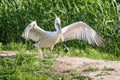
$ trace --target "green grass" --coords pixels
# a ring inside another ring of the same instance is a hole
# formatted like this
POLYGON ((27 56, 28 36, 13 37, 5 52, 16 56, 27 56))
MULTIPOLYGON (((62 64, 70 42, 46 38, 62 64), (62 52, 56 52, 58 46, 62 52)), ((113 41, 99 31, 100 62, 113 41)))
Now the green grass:
POLYGON ((90 67, 84 70, 86 72, 94 72, 100 70, 98 68, 94 68, 90 67))
POLYGON ((10 43, 9 43, 5 45, 1 43, 0 44, 0 50, 11 51, 17 51, 21 52, 22 50, 22 52, 27 51, 31 51, 32 52, 41 50, 38 48, 34 48, 30 42, 30 44, 28 43, 24 44, 22 43, 18 43, 12 42, 10 43))
POLYGON ((45 59, 39 58, 34 55, 24 54, 26 53, 22 54, 23 53, 19 54, 14 58, 13 59, 9 58, 0 58, 0 79, 3 80, 26 80, 24 79, 33 80, 39 80, 37 79, 42 80, 50 80, 52 79, 51 75, 53 71, 53 67, 52 69, 53 65, 52 67, 53 64, 51 59, 45 59))
POLYGON ((120 58, 113 55, 109 53, 103 52, 100 51, 93 48, 87 48, 83 50, 75 49, 74 48, 70 51, 72 52, 67 55, 74 56, 85 57, 97 59, 111 60, 119 60, 120 58))
POLYGON ((103 70, 108 71, 115 71, 115 68, 107 67, 105 66, 103 69, 103 70))
POLYGON ((65 75, 59 75, 55 77, 55 80, 73 80, 71 78, 65 75))
MULTIPOLYGON (((91 46, 84 48, 80 48, 68 47, 69 50, 68 50, 63 46, 64 45, 58 44, 54 47, 53 52, 53 54, 56 54, 60 56, 64 56, 79 57, 86 57, 96 59, 112 60, 120 60, 120 57, 119 56, 115 56, 115 55, 111 53, 111 54, 106 52, 102 52, 104 51, 97 49, 99 48, 89 47, 91 46)), ((13 42, 5 45, 4 46, 1 42, 0 46, 0 50, 15 51, 24 52, 28 51, 29 52, 36 53, 34 52, 38 52, 42 51, 38 48, 33 47, 32 44, 30 44, 16 43, 13 42)), ((48 53, 50 53, 49 49, 44 50, 46 51, 47 55, 51 56, 49 55, 52 55, 48 53)))
POLYGON ((69 47, 68 45, 69 51, 63 46, 60 44, 59 44, 56 46, 55 47, 53 52, 62 56, 78 57, 86 57, 96 59, 112 60, 120 60, 120 57, 119 56, 115 56, 114 54, 107 52, 102 51, 102 49, 100 50, 97 48, 91 47, 91 46, 83 48, 82 47, 80 48, 76 47, 78 48, 73 47, 69 47))
POLYGON ((93 80, 93 79, 87 76, 81 75, 74 76, 71 78, 65 75, 58 75, 60 76, 56 76, 55 80, 93 80))
POLYGON ((73 76, 78 75, 78 72, 72 69, 68 69, 63 72, 67 73, 71 73, 69 74, 73 76))
POLYGON ((67 74, 68 75, 63 75, 57 76, 57 79, 60 80, 91 80, 93 79, 87 76, 82 75, 75 70, 73 69, 68 69, 64 71, 63 74, 67 74))
POLYGON ((87 80, 85 79, 93 80, 90 77, 86 76, 84 76, 80 74, 74 70, 70 69, 65 71, 65 73, 67 73, 71 75, 73 77, 70 77, 66 75, 55 75, 54 72, 54 65, 53 67, 54 59, 52 58, 41 58, 37 56, 36 56, 33 54, 27 54, 24 52, 25 53, 20 53, 15 56, 15 58, 0 58, 0 80, 26 80, 24 79, 33 80, 72 80, 76 79, 75 80, 79 79, 82 80, 87 80))

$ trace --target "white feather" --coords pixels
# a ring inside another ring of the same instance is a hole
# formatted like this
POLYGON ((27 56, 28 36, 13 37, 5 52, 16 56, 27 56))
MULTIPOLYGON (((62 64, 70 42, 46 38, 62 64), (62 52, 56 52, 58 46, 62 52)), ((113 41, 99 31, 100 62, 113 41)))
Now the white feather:
POLYGON ((102 46, 103 44, 103 39, 89 26, 85 23, 81 21, 74 23, 67 26, 63 28, 62 27, 63 40, 65 41, 75 39, 86 41, 90 44, 92 44, 96 43, 97 46, 102 46), (97 36, 99 38, 94 38, 97 36))
POLYGON ((39 27, 35 21, 32 22, 27 26, 22 35, 22 37, 26 39, 30 39, 34 41, 37 41, 36 45, 35 43, 34 46, 42 48, 50 47, 50 48, 52 47, 59 42, 63 42, 69 40, 76 39, 86 41, 90 44, 96 44, 98 46, 102 46, 103 44, 103 39, 89 26, 85 23, 80 21, 69 25, 61 29, 60 24, 60 20, 61 19, 57 18, 55 20, 55 27, 56 31, 52 32, 50 31, 46 31, 39 27))

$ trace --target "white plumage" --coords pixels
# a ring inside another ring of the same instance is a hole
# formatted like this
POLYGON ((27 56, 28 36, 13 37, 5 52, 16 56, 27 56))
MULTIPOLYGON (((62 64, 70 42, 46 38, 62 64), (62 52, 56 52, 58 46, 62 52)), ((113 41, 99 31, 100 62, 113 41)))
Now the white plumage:
POLYGON ((98 46, 102 46, 103 44, 103 39, 89 26, 85 23, 81 21, 77 22, 76 22, 63 28, 62 27, 62 32, 64 41, 71 40, 72 39, 76 39, 86 41, 90 44, 96 44, 98 46))
POLYGON ((86 41, 90 44, 96 44, 98 46, 102 46, 103 44, 103 39, 89 26, 85 23, 81 21, 77 22, 74 23, 64 27, 65 28, 61 28, 60 18, 56 18, 55 21, 55 27, 56 31, 52 32, 50 31, 46 31, 39 27, 35 21, 33 21, 27 26, 22 35, 22 37, 26 39, 30 39, 37 42, 36 44, 32 44, 35 46, 41 48, 50 48, 51 50, 52 53, 52 50, 55 44, 60 43, 58 42, 63 42, 69 40, 76 39, 86 41))

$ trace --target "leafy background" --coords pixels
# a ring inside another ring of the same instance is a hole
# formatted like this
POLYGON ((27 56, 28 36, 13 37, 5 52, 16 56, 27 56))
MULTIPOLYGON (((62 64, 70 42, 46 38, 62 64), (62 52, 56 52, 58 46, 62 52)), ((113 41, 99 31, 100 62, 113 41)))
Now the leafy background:
MULTIPOLYGON (((63 27, 77 21, 82 21, 86 23, 96 30, 95 31, 99 33, 104 39, 105 45, 101 48, 95 47, 97 46, 91 46, 94 47, 94 48, 107 53, 112 54, 115 56, 120 57, 120 13, 120 1, 112 0, 1 0, 0 3, 0 43, 5 44, 5 45, 11 42, 15 42, 18 43, 20 42, 25 43, 25 40, 21 38, 21 35, 26 26, 32 21, 35 20, 40 27, 46 30, 54 31, 54 23, 55 15, 59 16, 61 18, 61 22, 62 26, 63 27)), ((66 44, 68 46, 82 49, 80 48, 92 47, 88 44, 80 41, 72 40, 74 41, 70 41, 63 43, 66 44)))

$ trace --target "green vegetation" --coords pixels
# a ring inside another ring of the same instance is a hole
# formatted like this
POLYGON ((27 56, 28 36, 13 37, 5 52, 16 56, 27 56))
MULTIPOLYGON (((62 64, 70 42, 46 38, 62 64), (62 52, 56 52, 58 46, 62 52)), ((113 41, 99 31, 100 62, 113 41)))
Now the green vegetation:
POLYGON ((65 75, 60 75, 56 77, 55 80, 70 80, 72 79, 65 75))
POLYGON ((38 48, 33 48, 32 44, 28 44, 27 46, 26 44, 23 44, 23 43, 15 43, 15 42, 11 42, 11 43, 4 45, 2 43, 0 44, 0 50, 11 50, 11 51, 20 51, 21 52, 21 51, 27 51, 28 49, 29 51, 38 51, 39 49, 38 48), (28 46, 28 45, 30 45, 28 46))
MULTIPOLYGON (((60 56, 72 56, 76 57, 74 56, 81 57, 85 57, 97 59, 112 60, 120 60, 120 59, 119 55, 118 57, 115 57, 114 55, 107 53, 103 52, 99 52, 101 51, 95 49, 91 47, 88 47, 83 49, 79 49, 71 47, 70 47, 68 52, 65 47, 63 45, 59 44, 58 45, 57 44, 53 50, 53 54, 56 54, 60 56)), ((40 52, 40 49, 38 48, 33 47, 32 44, 15 43, 11 42, 13 43, 6 44, 8 45, 3 45, 1 42, 0 46, 0 50, 6 50, 13 51, 26 52, 27 51, 35 53, 36 52, 40 52)), ((49 49, 47 49, 45 50, 48 56, 52 56, 49 51, 49 49)))
POLYGON ((54 59, 48 58, 41 58, 32 54, 31 55, 29 54, 23 53, 25 54, 21 53, 19 54, 14 58, 0 58, 0 80, 26 80, 24 79, 33 80, 84 80, 88 79, 89 80, 93 80, 90 77, 86 76, 84 76, 78 73, 74 70, 70 69, 63 72, 66 73, 70 74, 70 76, 64 75, 55 75, 54 72, 54 67, 53 65, 54 59))
POLYGON ((82 75, 75 70, 72 69, 68 69, 63 72, 66 73, 68 76, 63 75, 57 76, 57 79, 59 80, 75 80, 73 79, 77 80, 91 80, 93 79, 87 76, 82 75), (72 78, 72 79, 71 79, 71 78, 72 78))
POLYGON ((63 71, 71 74, 70 75, 74 76, 78 74, 78 72, 72 69, 68 69, 68 70, 63 71))
POLYGON ((91 72, 98 71, 98 68, 94 68, 90 67, 84 70, 86 72, 91 72))
POLYGON ((105 66, 103 69, 103 70, 108 71, 115 71, 115 69, 114 68, 110 68, 105 66))
POLYGON ((77 76, 76 75, 75 79, 82 80, 93 80, 93 79, 87 76, 81 75, 77 76))
MULTIPOLYGON (((47 1, 43 0, 26 0, 28 1, 21 0, 23 1, 15 0, 12 1, 8 0, 1 0, 0 3, 0 33, 1 31, 0 38, 1 36, 0 41, 3 44, 9 44, 9 42, 16 42, 29 43, 24 41, 21 37, 21 35, 26 26, 32 21, 34 20, 37 21, 38 25, 42 28, 46 30, 50 30, 53 31, 54 29, 54 23, 55 15, 59 16, 61 19, 62 26, 65 26, 74 22, 79 21, 83 21, 85 22, 92 27, 104 38, 105 43, 104 47, 100 48, 96 47, 97 46, 93 46, 91 47, 103 53, 106 53, 114 55, 115 57, 119 57, 120 55, 120 41, 119 43, 120 37, 120 26, 119 28, 120 22, 119 14, 120 8, 120 2, 116 2, 116 0, 71 0, 58 0, 60 1, 50 0, 47 1)), ((78 41, 74 40, 75 41, 70 41, 63 43, 70 47, 81 49, 89 48, 90 45, 85 42, 78 41)))
POLYGON ((37 57, 34 55, 30 55, 23 53, 25 54, 20 54, 18 55, 14 58, 13 59, 9 58, 0 58, 0 80, 22 80, 26 79, 31 80, 50 80, 52 79, 50 74, 53 74, 50 72, 54 72, 51 70, 53 70, 52 65, 52 60, 48 59, 41 59, 37 57))
POLYGON ((111 71, 115 71, 115 68, 107 67, 106 66, 101 70, 105 71, 95 75, 96 77, 108 75, 110 75, 112 74, 108 72, 111 71))
MULTIPOLYGON (((60 75, 54 76, 52 72, 54 72, 53 64, 54 60, 55 59, 48 58, 44 59, 36 57, 35 55, 31 55, 25 54, 27 51, 35 53, 36 52, 41 51, 37 48, 32 47, 32 41, 26 41, 22 39, 21 35, 26 26, 32 21, 35 20, 40 27, 46 30, 54 31, 54 20, 56 16, 56 15, 61 18, 61 21, 62 27, 77 21, 82 21, 86 23, 96 30, 95 31, 99 33, 103 38, 105 43, 103 47, 97 47, 94 45, 90 45, 83 41, 73 40, 62 43, 57 44, 52 52, 61 56, 69 56, 86 57, 98 59, 115 60, 120 60, 120 12, 120 1, 114 0, 58 0, 60 1, 54 0, 0 0, 0 51, 3 50, 8 50, 17 51, 21 53, 14 58, 13 59, 9 58, 0 58, 0 79, 5 80, 22 80, 26 79, 31 80, 38 80, 36 79, 43 80, 70 80, 70 77, 69 77, 65 75, 60 75), (65 48, 64 43, 69 49, 69 51, 65 48)), ((68 71, 73 77, 74 80, 78 79, 83 80, 87 79, 91 80, 89 77, 81 75, 75 72, 70 70, 70 72, 68 71)), ((114 70, 115 69, 110 68, 106 68, 104 69, 110 71, 114 70)), ((91 68, 89 68, 88 71, 93 71, 97 69, 91 68)), ((46 52, 50 52, 47 49, 46 52)))

